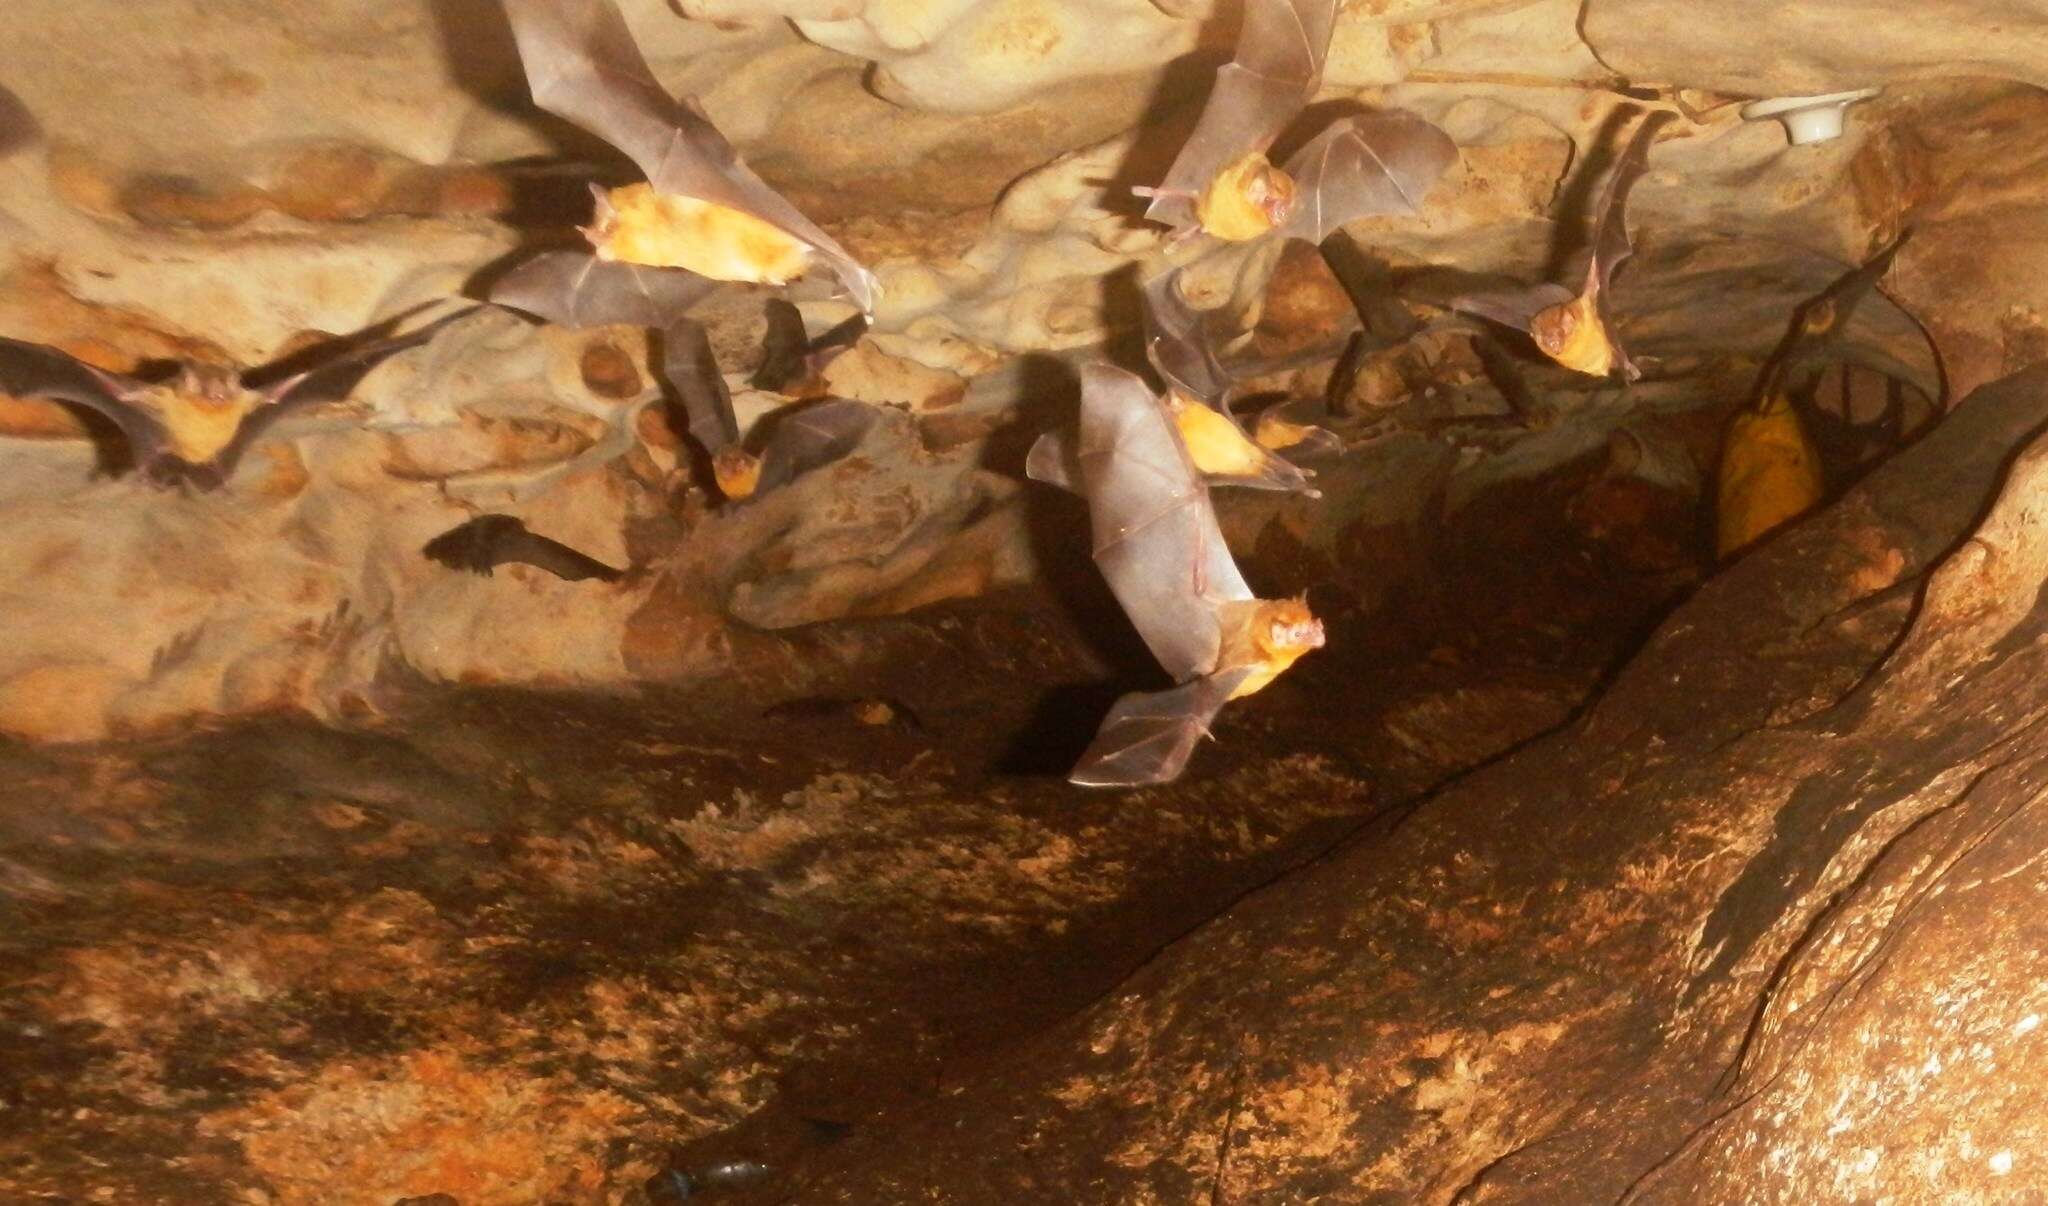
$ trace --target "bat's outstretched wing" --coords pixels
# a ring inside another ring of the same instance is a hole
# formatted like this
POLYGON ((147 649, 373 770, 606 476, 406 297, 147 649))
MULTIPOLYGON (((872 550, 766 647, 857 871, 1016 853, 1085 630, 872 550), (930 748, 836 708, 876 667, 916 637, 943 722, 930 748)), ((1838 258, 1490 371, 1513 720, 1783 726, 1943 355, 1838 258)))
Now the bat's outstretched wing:
POLYGON ((1242 25, 1233 61, 1218 70, 1214 87, 1195 128, 1177 156, 1146 212, 1146 218, 1178 227, 1195 224, 1193 201, 1221 170, 1251 152, 1265 150, 1300 112, 1319 86, 1335 20, 1336 0, 1245 0, 1242 25))
POLYGON ((599 259, 588 252, 550 251, 538 255, 515 268, 493 286, 487 300, 563 326, 579 328, 615 324, 661 328, 718 287, 719 283, 681 269, 659 268, 599 259))
POLYGON ((1633 246, 1627 231, 1627 203, 1632 189, 1647 169, 1649 147, 1657 130, 1675 116, 1669 111, 1651 112, 1640 122, 1610 173, 1595 211, 1590 278, 1603 293, 1607 289, 1617 268, 1633 254, 1633 246))
POLYGON ((694 320, 677 317, 663 333, 664 372, 683 407, 690 435, 709 453, 714 453, 739 441, 739 431, 730 392, 718 364, 705 328, 694 320))
POLYGON ((1229 414, 1228 396, 1236 381, 1217 358, 1209 314, 1190 305, 1180 287, 1182 269, 1177 267, 1141 282, 1147 358, 1169 385, 1191 399, 1229 414))
POLYGON ((1171 415, 1143 381, 1131 373, 1102 363, 1083 368, 1077 462, 1090 509, 1095 561, 1135 628, 1164 668, 1178 682, 1210 673, 1215 667, 1221 644, 1220 602, 1253 598, 1221 535, 1207 489, 1185 449, 1171 415))
POLYGON ((1570 301, 1577 295, 1569 288, 1558 284, 1546 283, 1510 290, 1456 296, 1449 301, 1449 308, 1474 315, 1524 332, 1528 331, 1536 316, 1543 311, 1570 301))
POLYGON ((1073 492, 1082 490, 1082 480, 1075 437, 1063 428, 1042 433, 1033 443, 1027 453, 1024 466, 1027 478, 1073 492))
POLYGON ((781 229, 824 256, 863 312, 872 311, 876 288, 873 276, 830 237, 751 171, 693 101, 673 99, 656 79, 613 0, 503 0, 535 103, 612 144, 636 163, 657 192, 692 197, 747 213, 781 229))
MULTIPOLYGON (((241 457, 279 419, 296 410, 345 399, 374 368, 393 355, 427 343, 444 328, 476 312, 483 307, 469 305, 400 336, 343 342, 343 350, 311 368, 270 384, 253 386, 265 400, 246 416, 235 433, 206 468, 213 486, 230 480, 241 457)), ((248 375, 249 380, 262 381, 268 370, 259 368, 248 375)))
POLYGON ((606 582, 617 582, 625 573, 557 541, 531 532, 516 516, 485 513, 434 538, 421 548, 423 555, 453 569, 464 570, 488 576, 498 565, 515 562, 533 565, 563 580, 576 581, 594 578, 606 582))
POLYGON ((777 414, 761 453, 761 469, 757 495, 786 484, 804 474, 845 457, 859 445, 877 421, 878 409, 866 403, 842 399, 835 399, 785 409, 777 414))
POLYGON ((71 404, 94 411, 116 425, 127 442, 136 466, 151 464, 168 447, 166 430, 153 414, 128 400, 149 388, 143 381, 96 369, 51 346, 0 337, 0 391, 22 398, 39 398, 71 404))
POLYGON ((1211 723, 1250 670, 1237 668, 1199 677, 1173 689, 1152 693, 1130 693, 1119 698, 1112 706, 1091 743, 1070 774, 1068 781, 1084 787, 1134 787, 1169 782, 1179 777, 1200 740, 1208 736, 1211 723))
POLYGON ((1348 222, 1371 216, 1416 213, 1440 177, 1459 159, 1458 146, 1442 129, 1411 113, 1396 109, 1357 115, 1334 123, 1287 160, 1284 169, 1297 183, 1294 209, 1280 229, 1284 236, 1318 244, 1348 222))

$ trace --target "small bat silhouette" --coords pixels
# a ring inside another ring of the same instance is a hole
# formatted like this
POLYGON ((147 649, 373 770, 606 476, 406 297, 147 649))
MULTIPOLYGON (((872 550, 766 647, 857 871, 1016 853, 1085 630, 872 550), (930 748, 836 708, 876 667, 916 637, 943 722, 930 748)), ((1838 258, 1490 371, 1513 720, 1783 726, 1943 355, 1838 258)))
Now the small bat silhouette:
POLYGON ((1117 701, 1069 780, 1088 786, 1129 786, 1170 781, 1179 773, 1224 702, 1260 690, 1304 653, 1323 644, 1323 629, 1300 599, 1261 600, 1246 585, 1222 538, 1209 495, 1172 416, 1138 377, 1111 366, 1096 364, 1083 369, 1078 467, 1090 510, 1095 561, 1131 622, 1177 687, 1166 692, 1129 694, 1117 701))
POLYGON ((812 340, 796 307, 782 298, 770 298, 766 304, 767 330, 764 340, 762 361, 749 382, 755 388, 800 397, 814 396, 824 391, 820 375, 832 359, 858 341, 868 327, 864 316, 856 315, 812 340))
POLYGON ((1180 230, 1199 228, 1219 238, 1236 241, 1257 237, 1281 224, 1294 201, 1295 181, 1276 173, 1264 153, 1303 109, 1319 86, 1335 20, 1336 0, 1247 0, 1233 61, 1218 69, 1214 86, 1196 126, 1157 189, 1148 191, 1152 199, 1145 216, 1180 230))
POLYGON ((640 168, 648 183, 607 191, 592 185, 598 202, 595 223, 585 231, 600 258, 689 271, 715 280, 783 283, 806 270, 814 256, 824 259, 864 313, 872 311, 877 289, 874 277, 829 236, 750 170, 693 98, 675 99, 658 83, 612 0, 503 0, 535 103, 615 146, 640 168))
POLYGON ((1568 369, 1603 378, 1618 368, 1631 383, 1642 375, 1627 355, 1612 322, 1606 296, 1615 272, 1633 253, 1626 217, 1628 195, 1647 167, 1648 150, 1657 130, 1674 115, 1666 111, 1652 112, 1640 122, 1608 178, 1595 209, 1593 237, 1584 283, 1576 294, 1566 285, 1548 283, 1501 293, 1470 295, 1451 300, 1452 307, 1528 333, 1543 353, 1568 369))
POLYGON ((203 491, 217 490, 231 478, 242 456, 281 417, 296 410, 345 398, 375 366, 394 354, 425 343, 443 327, 475 311, 473 306, 443 317, 402 336, 353 341, 301 372, 293 368, 316 353, 301 353, 243 373, 213 365, 185 364, 171 380, 154 382, 101 370, 47 345, 0 338, 0 391, 24 398, 42 398, 86 408, 107 418, 119 428, 144 479, 161 487, 185 484, 203 491))
MULTIPOLYGON (((1850 464, 1860 459, 1869 435, 1812 407, 1812 395, 1831 362, 1854 310, 1876 287, 1910 234, 1909 230, 1798 309, 1786 336, 1760 373, 1754 401, 1734 415, 1725 437, 1717 485, 1717 551, 1729 557, 1818 504, 1826 494, 1826 456, 1850 464), (1822 430, 1825 450, 1816 444, 1801 411, 1822 430)), ((1880 437, 1896 438, 1900 407, 1896 404, 1878 425, 1880 437)))
POLYGON ((476 517, 430 540, 421 550, 426 557, 452 569, 490 576, 497 566, 514 562, 532 565, 568 582, 595 578, 608 583, 620 580, 626 572, 602 563, 566 545, 528 530, 519 518, 506 514, 487 513, 476 517))

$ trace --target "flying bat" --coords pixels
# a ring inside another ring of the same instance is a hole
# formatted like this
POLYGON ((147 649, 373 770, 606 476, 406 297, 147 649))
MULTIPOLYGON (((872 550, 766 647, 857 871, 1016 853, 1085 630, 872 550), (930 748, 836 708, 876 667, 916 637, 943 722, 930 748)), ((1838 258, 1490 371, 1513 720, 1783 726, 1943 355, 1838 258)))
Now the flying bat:
POLYGON ((1296 201, 1297 181, 1267 160, 1266 151, 1302 110, 1318 89, 1335 19, 1337 0, 1247 0, 1233 61, 1218 69, 1214 86, 1196 126, 1158 188, 1140 191, 1152 199, 1145 216, 1180 230, 1198 229, 1223 240, 1243 241, 1259 237, 1281 224, 1296 201))
POLYGON ((1634 253, 1625 218, 1629 193, 1647 167, 1648 150, 1658 128, 1674 115, 1658 110, 1641 120, 1610 174, 1596 206, 1591 251, 1583 283, 1576 294, 1566 285, 1547 283, 1512 291, 1455 298, 1452 307, 1528 333, 1543 353, 1564 367, 1595 377, 1606 377, 1618 368, 1630 382, 1640 379, 1641 373, 1627 355, 1612 324, 1606 297, 1615 271, 1634 253))
POLYGON ((1087 786, 1132 786, 1169 781, 1178 776, 1223 703, 1263 689, 1303 654, 1324 644, 1324 630, 1301 599, 1262 600, 1250 591, 1224 543, 1206 487, 1167 408, 1138 377, 1105 364, 1083 369, 1078 468, 1089 505, 1095 562, 1140 636, 1178 686, 1166 692, 1129 694, 1117 701, 1069 780, 1087 786))
POLYGON ((0 338, 0 391, 24 398, 41 398, 82 407, 104 416, 119 428, 144 479, 161 487, 184 485, 209 492, 230 480, 240 459, 271 425, 290 412, 345 398, 375 366, 394 354, 425 343, 444 326, 473 312, 473 306, 443 317, 400 337, 358 339, 300 372, 294 367, 319 351, 297 354, 247 372, 214 365, 186 364, 170 380, 150 381, 101 370, 47 345, 0 338))
POLYGON ((762 361, 749 382, 755 388, 803 398, 823 393, 822 373, 831 360, 858 341, 868 328, 865 317, 857 314, 814 339, 809 336, 798 308, 783 298, 770 298, 766 304, 767 331, 764 340, 762 361))
MULTIPOLYGON (((1822 453, 1801 417, 1802 407, 1825 419, 1808 404, 1855 309, 1888 270, 1911 231, 1907 231, 1798 310, 1786 336, 1760 373, 1754 401, 1734 415, 1724 440, 1717 485, 1716 530, 1718 554, 1729 557, 1819 503, 1827 492, 1822 453)), ((1827 433, 1833 446, 1863 441, 1861 433, 1831 429, 1827 433)))
POLYGON ((529 531, 518 517, 502 514, 482 514, 436 537, 421 548, 423 555, 450 568, 490 576, 498 565, 515 562, 532 565, 568 582, 592 579, 615 583, 626 573, 592 558, 564 544, 529 531))
POLYGON ((593 184, 597 215, 585 232, 600 259, 685 270, 716 280, 784 284, 822 258, 864 313, 872 311, 877 289, 874 277, 829 236, 750 170, 693 98, 674 99, 656 80, 613 0, 503 0, 535 104, 615 146, 639 167, 647 181, 607 191, 593 184))

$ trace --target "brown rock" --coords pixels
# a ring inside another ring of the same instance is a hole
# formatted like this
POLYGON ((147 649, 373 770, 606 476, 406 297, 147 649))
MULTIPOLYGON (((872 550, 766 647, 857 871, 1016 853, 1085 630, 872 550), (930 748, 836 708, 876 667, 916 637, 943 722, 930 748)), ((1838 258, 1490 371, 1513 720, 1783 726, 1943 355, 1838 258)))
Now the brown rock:
POLYGON ((615 400, 637 397, 645 387, 637 367, 629 356, 614 344, 603 340, 594 340, 585 346, 579 364, 582 382, 592 393, 615 400))

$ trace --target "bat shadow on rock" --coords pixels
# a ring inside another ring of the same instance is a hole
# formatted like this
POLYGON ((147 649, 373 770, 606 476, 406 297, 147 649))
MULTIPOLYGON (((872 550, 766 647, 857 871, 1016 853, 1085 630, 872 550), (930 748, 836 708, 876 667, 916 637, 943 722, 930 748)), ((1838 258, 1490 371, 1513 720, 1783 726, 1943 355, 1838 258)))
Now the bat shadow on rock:
POLYGON ((1232 59, 1228 46, 1199 49, 1169 64, 1158 85, 1146 102, 1134 128, 1145 131, 1147 136, 1135 141, 1108 181, 1103 201, 1104 208, 1128 218, 1134 225, 1141 222, 1149 200, 1132 192, 1132 188, 1156 186, 1164 178, 1201 117, 1218 68, 1232 59))
POLYGON ((1627 146, 1622 136, 1628 126, 1643 114, 1641 108, 1621 104, 1613 109, 1590 139, 1591 152, 1581 156, 1557 195, 1553 212, 1557 218, 1552 245, 1540 275, 1545 280, 1563 279, 1573 265, 1574 258, 1587 250, 1598 216, 1594 211, 1614 164, 1627 146))

